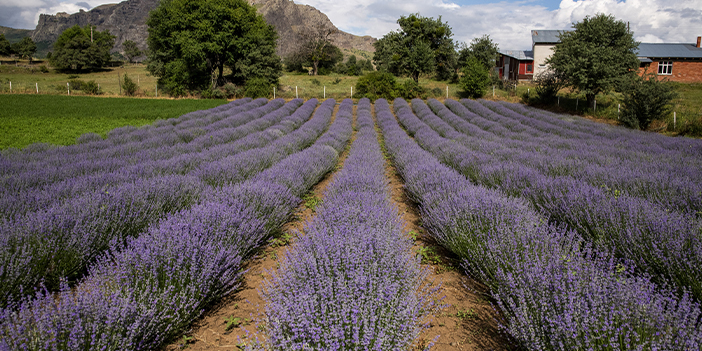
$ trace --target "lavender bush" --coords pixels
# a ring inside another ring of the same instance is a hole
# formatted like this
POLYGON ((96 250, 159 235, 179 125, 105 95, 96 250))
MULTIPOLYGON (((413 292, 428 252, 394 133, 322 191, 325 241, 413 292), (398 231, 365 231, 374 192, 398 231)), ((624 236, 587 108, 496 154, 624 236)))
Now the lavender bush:
POLYGON ((421 328, 418 321, 431 307, 430 290, 421 285, 427 273, 419 268, 419 261, 411 252, 412 243, 407 238, 396 209, 391 205, 384 172, 384 162, 370 113, 370 100, 361 99, 357 112, 358 133, 342 169, 336 176, 326 192, 324 201, 317 209, 315 218, 304 226, 304 234, 293 250, 286 253, 279 270, 267 284, 266 289, 269 347, 278 350, 406 350, 412 343, 421 328))
MULTIPOLYGON (((633 263, 616 259, 610 252, 597 250, 575 232, 562 227, 549 225, 541 215, 522 199, 509 197, 501 191, 477 186, 457 172, 443 165, 428 152, 424 150, 399 127, 385 100, 377 100, 376 113, 388 150, 412 197, 419 203, 424 225, 439 242, 459 255, 468 273, 479 278, 491 287, 491 293, 502 316, 502 328, 525 348, 551 350, 594 349, 618 350, 643 349, 698 349, 702 342, 700 306, 686 294, 679 296, 665 286, 658 286, 642 275, 635 275, 636 267, 633 263)), ((440 136, 416 117, 404 101, 395 100, 397 117, 417 139, 434 134, 432 141, 448 149, 450 142, 443 142, 440 136)))

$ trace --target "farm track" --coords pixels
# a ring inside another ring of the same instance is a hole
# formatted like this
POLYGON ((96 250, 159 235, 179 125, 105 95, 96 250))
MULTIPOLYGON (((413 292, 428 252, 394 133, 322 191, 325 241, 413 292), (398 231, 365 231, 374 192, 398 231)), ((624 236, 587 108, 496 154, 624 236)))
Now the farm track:
MULTIPOLYGON (((294 244, 305 224, 313 219, 315 215, 313 208, 309 207, 303 202, 294 210, 293 219, 281 227, 281 233, 288 236, 289 240, 276 240, 261 248, 260 252, 249 260, 243 268, 247 272, 243 275, 242 284, 240 290, 224 298, 203 315, 184 336, 164 348, 166 350, 178 350, 184 348, 187 340, 187 350, 240 350, 240 346, 244 346, 256 340, 262 341, 266 339, 264 328, 265 324, 265 302, 261 294, 264 281, 271 277, 270 272, 278 269, 279 263, 278 258, 282 257, 294 244), (227 320, 232 320, 237 317, 242 324, 227 331, 227 320)), ((328 174, 309 191, 313 198, 323 201, 324 193, 338 171, 343 168, 344 161, 349 153, 350 146, 355 139, 356 132, 354 131, 347 147, 339 156, 339 160, 334 171, 328 174)), ((334 109, 330 125, 334 122, 339 108, 338 104, 334 109)), ((356 122, 356 106, 353 107, 354 127, 356 122)))
MULTIPOLYGON (((453 254, 436 243, 421 225, 421 218, 416 203, 410 199, 404 189, 404 183, 386 151, 386 174, 391 192, 391 202, 397 209, 405 225, 405 232, 415 233, 413 251, 419 255, 424 253, 422 261, 423 268, 429 267, 431 273, 427 277, 427 281, 442 285, 436 296, 443 297, 442 303, 446 307, 429 316, 422 322, 429 323, 428 328, 424 330, 415 341, 415 349, 420 350, 433 341, 435 350, 448 351, 458 350, 462 351, 475 350, 508 350, 508 341, 499 332, 497 322, 497 313, 491 305, 486 288, 481 284, 463 274, 457 260, 453 254)), ((378 130, 381 140, 383 134, 378 130)), ((375 120, 375 108, 372 114, 375 120)))

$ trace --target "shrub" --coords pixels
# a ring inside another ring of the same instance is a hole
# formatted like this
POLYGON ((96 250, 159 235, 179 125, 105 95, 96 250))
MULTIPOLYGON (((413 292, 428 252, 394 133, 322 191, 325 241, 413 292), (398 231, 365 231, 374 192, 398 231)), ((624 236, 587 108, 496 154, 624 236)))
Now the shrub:
POLYGON ((425 99, 427 98, 427 89, 421 86, 413 80, 410 79, 405 81, 402 85, 398 86, 397 91, 397 95, 409 100, 416 98, 425 99))
POLYGON ((84 81, 77 79, 72 79, 68 81, 71 90, 82 90, 83 86, 85 83, 84 81))
POLYGON ((243 88, 236 85, 232 83, 227 83, 221 88, 225 95, 227 99, 230 99, 242 96, 244 91, 243 92, 243 88))
POLYGON ((123 88, 125 94, 129 96, 132 96, 136 94, 138 88, 136 83, 125 73, 123 78, 122 85, 122 90, 123 88))
POLYGON ((437 98, 439 97, 443 97, 444 95, 444 90, 440 88, 436 87, 431 90, 433 96, 437 98))
POLYGON ((39 68, 42 73, 49 73, 49 70, 46 65, 41 65, 43 66, 39 66, 41 67, 39 68))
POLYGON ((397 83, 393 73, 376 71, 367 74, 359 78, 355 88, 355 97, 360 98, 366 97, 373 101, 379 98, 394 99, 397 95, 397 83))
POLYGON ((460 78, 459 82, 459 86, 467 96, 474 98, 482 97, 485 93, 490 82, 490 75, 487 69, 476 58, 472 57, 463 69, 463 77, 460 78))
POLYGON ((551 71, 547 71, 539 75, 536 80, 536 85, 535 89, 536 93, 535 101, 544 104, 551 104, 556 100, 557 94, 564 85, 563 81, 555 72, 551 71))
POLYGON ((650 74, 645 77, 635 76, 631 78, 631 82, 628 87, 623 93, 621 121, 631 128, 646 130, 651 122, 655 119, 662 118, 670 113, 671 101, 678 95, 668 81, 659 81, 655 74, 650 74))
POLYGON ((99 85, 93 80, 89 80, 91 81, 85 82, 83 83, 81 87, 84 92, 88 94, 95 95, 97 95, 101 93, 99 90, 99 85))
POLYGON ((224 91, 220 89, 208 89, 201 92, 201 98, 210 99, 226 99, 226 95, 224 91))
POLYGON ((271 92, 271 85, 269 81, 265 78, 260 77, 256 77, 248 80, 245 84, 245 96, 253 98, 268 97, 271 92))

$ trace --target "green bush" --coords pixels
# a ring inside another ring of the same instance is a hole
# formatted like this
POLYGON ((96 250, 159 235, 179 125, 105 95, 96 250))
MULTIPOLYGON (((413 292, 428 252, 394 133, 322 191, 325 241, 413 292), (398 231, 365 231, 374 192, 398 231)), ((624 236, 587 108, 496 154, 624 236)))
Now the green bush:
POLYGON ((268 98, 272 91, 270 82, 265 78, 260 77, 256 77, 248 80, 245 84, 245 89, 244 87, 246 97, 257 98, 264 97, 268 98))
POLYGON ((472 98, 478 98, 483 96, 486 92, 491 80, 489 72, 483 65, 483 64, 474 57, 472 57, 463 69, 463 77, 460 78, 459 83, 459 87, 463 90, 464 94, 472 98))
POLYGON ((359 98, 366 97, 373 101, 379 98, 384 98, 390 100, 398 96, 397 91, 398 86, 394 75, 388 72, 375 71, 367 74, 359 78, 354 90, 354 97, 359 98))
POLYGON ((39 68, 42 73, 49 73, 49 70, 46 65, 41 65, 43 66, 39 66, 41 67, 39 68))
POLYGON ((213 89, 208 89, 201 92, 201 98, 208 99, 226 99, 226 95, 224 91, 220 89, 216 89, 212 90, 213 89))
POLYGON ((68 81, 71 90, 82 90, 83 86, 85 83, 84 81, 77 79, 72 79, 68 81))
POLYGON ((419 85, 418 83, 411 79, 405 81, 402 85, 399 85, 396 89, 397 95, 404 98, 408 100, 416 98, 425 99, 427 98, 427 89, 419 85))
POLYGON ((646 130, 651 122, 655 119, 661 119, 670 113, 672 101, 678 96, 671 84, 667 81, 658 81, 656 74, 650 74, 646 77, 636 76, 631 77, 631 82, 623 92, 621 121, 626 125, 632 128, 646 130))
POLYGON ((94 95, 98 95, 102 92, 99 91, 99 85, 93 80, 89 80, 91 81, 84 82, 81 87, 84 92, 88 94, 94 95))
POLYGON ((240 87, 232 83, 227 83, 221 88, 225 95, 227 99, 233 99, 231 98, 241 97, 243 94, 243 88, 240 87))
POLYGON ((548 71, 539 75, 536 80, 536 85, 535 90, 536 92, 535 101, 539 103, 546 104, 551 104, 555 102, 557 98, 557 94, 561 89, 564 85, 563 80, 559 78, 557 74, 552 71, 548 71))
POLYGON ((122 88, 124 92, 127 96, 133 96, 136 94, 138 87, 136 83, 125 73, 123 77, 122 86, 122 88))

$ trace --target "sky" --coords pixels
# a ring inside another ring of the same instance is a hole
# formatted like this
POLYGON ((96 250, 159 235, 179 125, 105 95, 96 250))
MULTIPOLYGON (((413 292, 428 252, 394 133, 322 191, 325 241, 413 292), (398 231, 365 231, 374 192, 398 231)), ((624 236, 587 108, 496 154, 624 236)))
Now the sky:
MULTIPOLYGON (((457 43, 469 43, 473 39, 487 34, 502 50, 531 50, 531 29, 571 29, 573 23, 582 20, 585 16, 600 13, 612 14, 619 20, 628 21, 637 41, 643 42, 694 43, 698 36, 702 36, 702 0, 526 0, 510 1, 480 0, 343 0, 295 0, 295 3, 311 5, 325 13, 339 29, 358 35, 368 35, 379 38, 391 31, 399 28, 396 22, 400 16, 417 13, 425 17, 441 18, 443 22, 447 22, 451 28, 457 43)), ((88 10, 101 4, 119 2, 100 0, 66 1, 61 0, 0 0, 0 25, 15 28, 34 29, 40 13, 53 14, 60 12, 74 13, 81 9, 88 10)))

